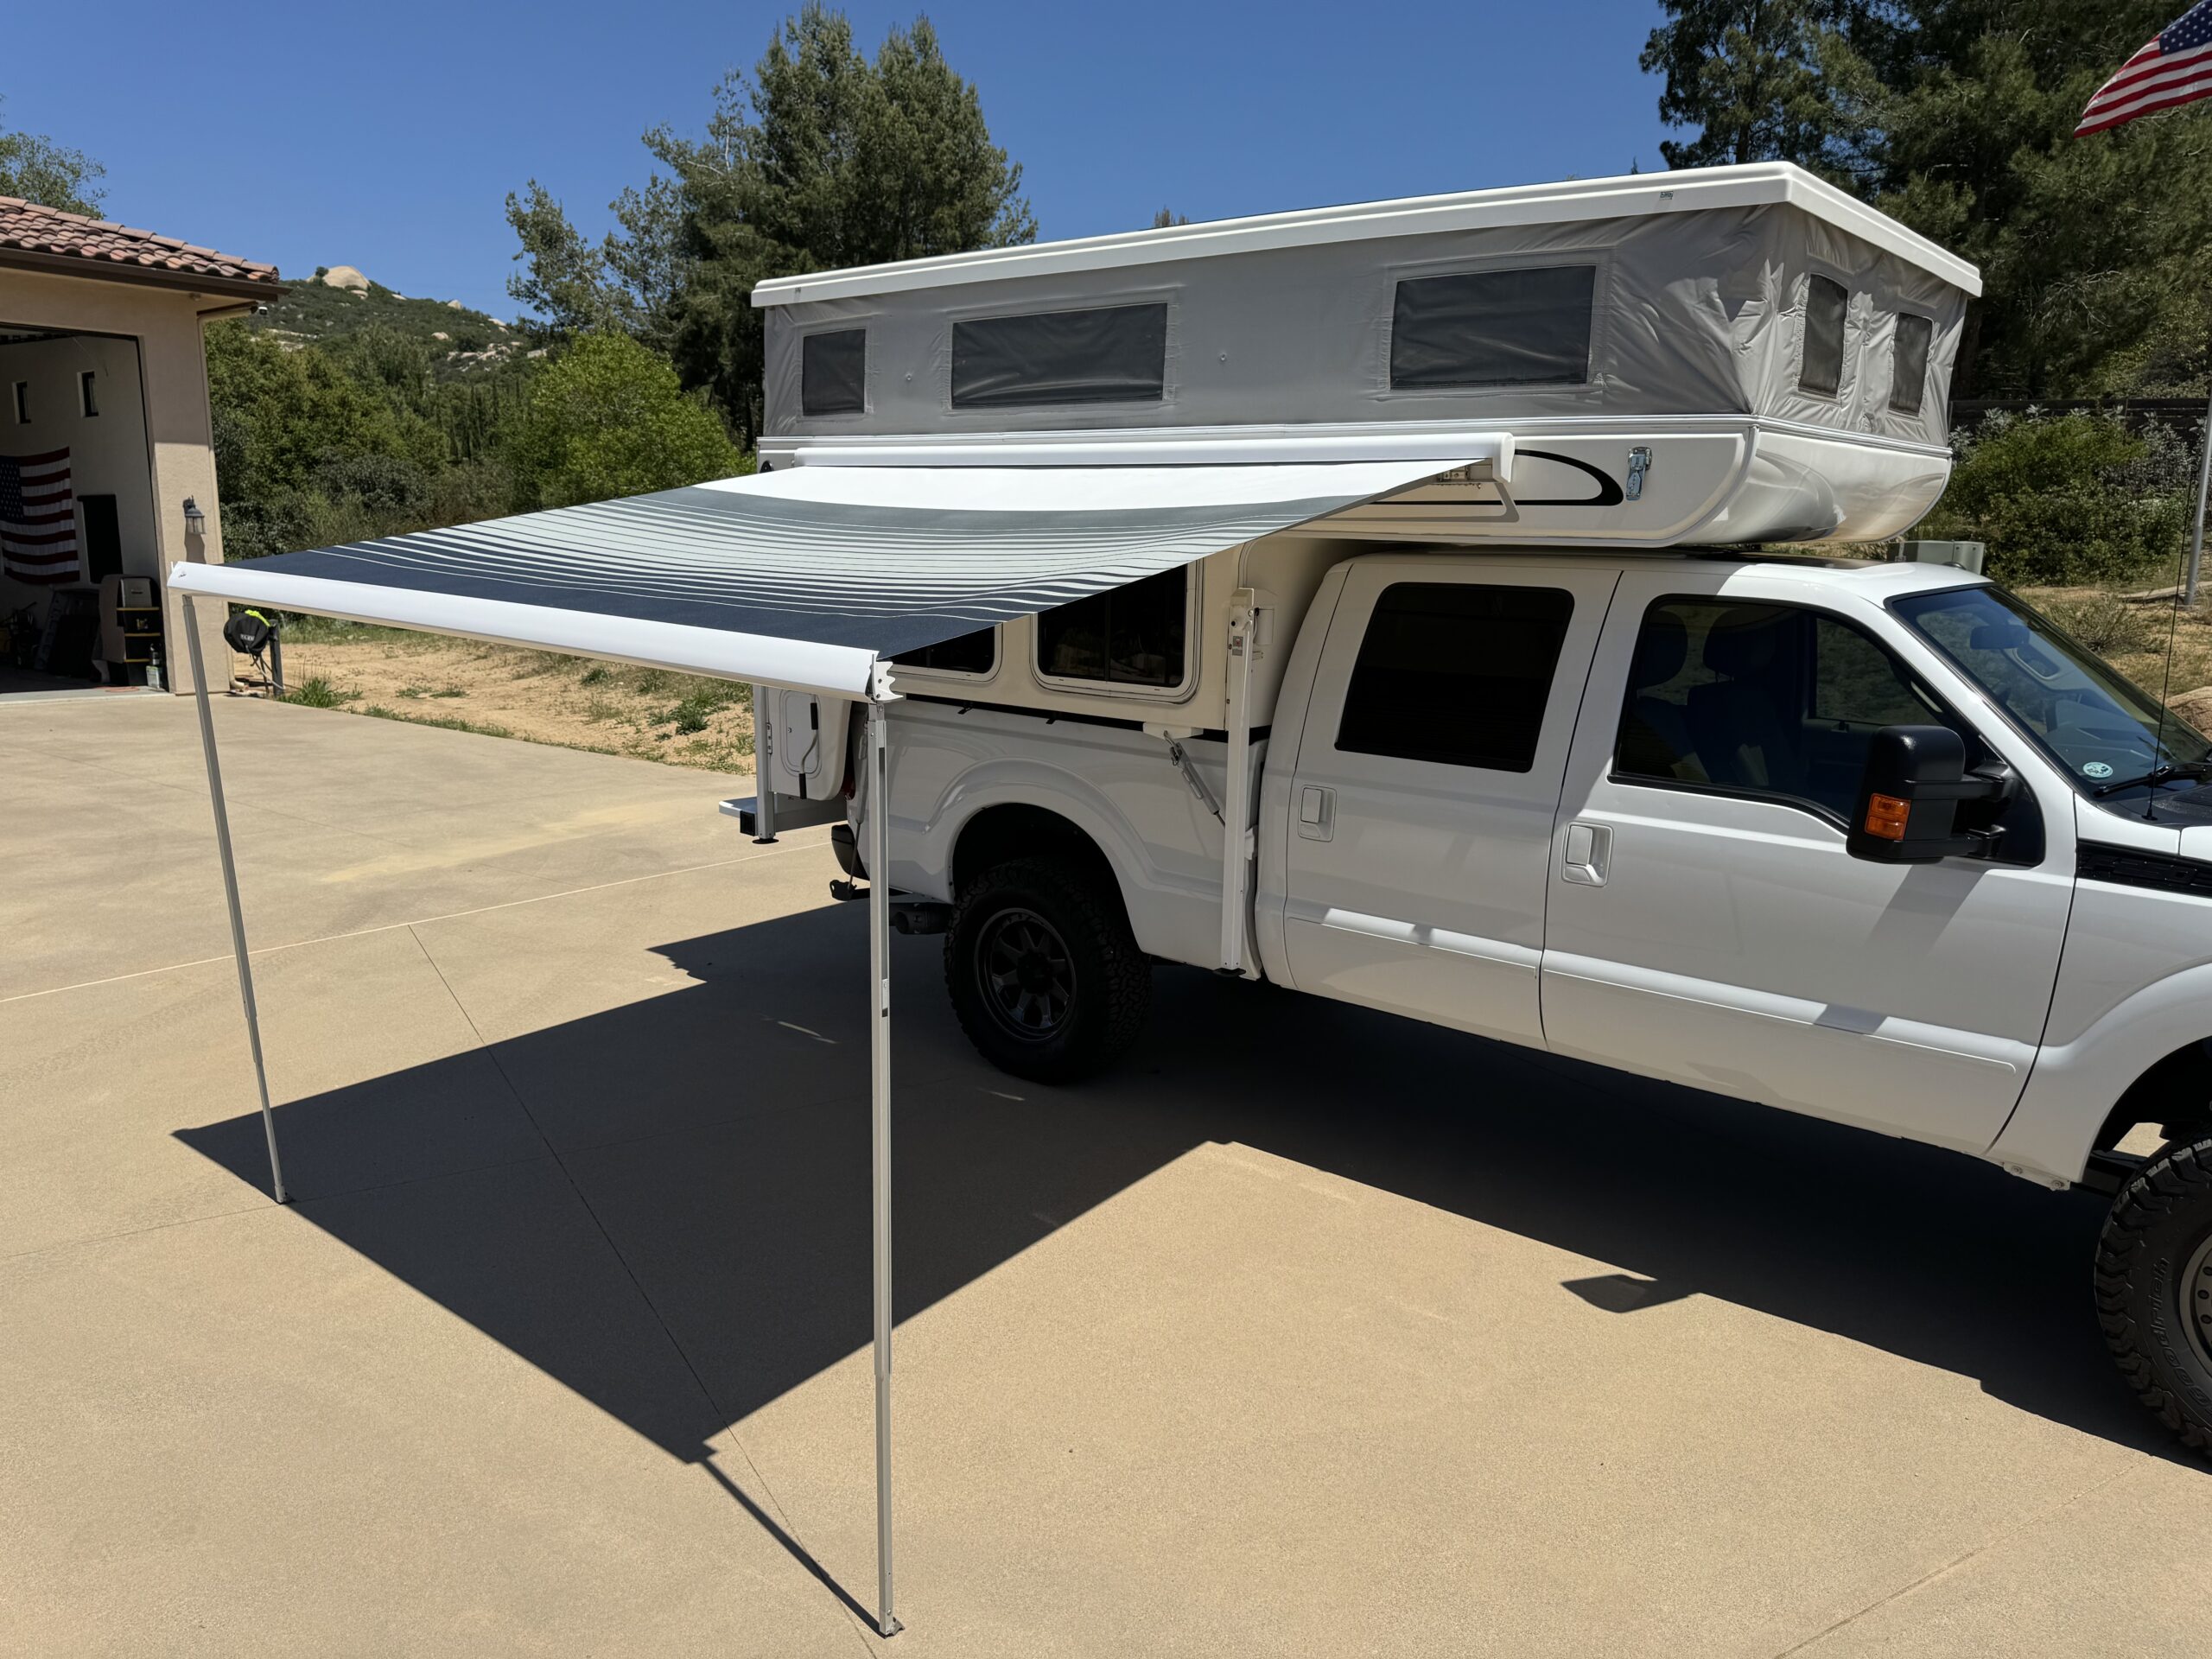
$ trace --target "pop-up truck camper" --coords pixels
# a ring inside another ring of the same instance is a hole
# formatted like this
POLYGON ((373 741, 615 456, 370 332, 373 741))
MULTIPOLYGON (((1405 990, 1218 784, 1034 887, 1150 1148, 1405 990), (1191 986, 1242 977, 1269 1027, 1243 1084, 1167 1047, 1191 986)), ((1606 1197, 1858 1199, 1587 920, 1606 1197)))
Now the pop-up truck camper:
POLYGON ((1817 543, 1885 543, 1911 530, 1947 483, 1948 389, 1975 269, 1793 167, 1756 165, 1361 205, 778 279, 755 290, 766 327, 766 414, 755 478, 221 569, 177 567, 184 589, 753 679, 761 793, 734 807, 760 836, 828 820, 849 882, 906 931, 944 934, 945 983, 964 1029, 990 1061, 1024 1077, 1077 1079, 1141 1043, 1155 963, 1188 963, 1967 1153, 2056 1190, 2083 1184, 2115 1195, 2095 1261, 2095 1313, 2130 1383, 2191 1445, 2212 1445, 2212 810, 2206 741, 1966 561, 1821 559, 1817 543))

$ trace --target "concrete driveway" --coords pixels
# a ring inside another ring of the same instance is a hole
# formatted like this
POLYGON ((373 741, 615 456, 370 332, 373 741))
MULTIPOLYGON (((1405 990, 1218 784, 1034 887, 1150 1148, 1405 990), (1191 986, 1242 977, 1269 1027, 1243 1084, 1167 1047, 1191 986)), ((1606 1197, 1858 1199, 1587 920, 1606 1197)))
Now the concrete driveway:
MULTIPOLYGON (((153 698, 0 707, 0 1653, 852 1655, 881 1648, 855 1608, 872 1599, 863 917, 830 902, 820 830, 758 849, 712 808, 742 780, 323 712, 231 702, 218 707, 293 1206, 270 1205, 189 705, 153 698)), ((2048 1195, 1962 1159, 1660 1088, 1301 998, 1166 970, 1139 1061, 1093 1087, 1040 1090, 984 1069, 951 1026, 930 939, 897 945, 899 1654, 2201 1655, 2212 1569, 2212 1471, 2169 1455, 2109 1370, 2087 1306, 2095 1199, 2048 1195)))

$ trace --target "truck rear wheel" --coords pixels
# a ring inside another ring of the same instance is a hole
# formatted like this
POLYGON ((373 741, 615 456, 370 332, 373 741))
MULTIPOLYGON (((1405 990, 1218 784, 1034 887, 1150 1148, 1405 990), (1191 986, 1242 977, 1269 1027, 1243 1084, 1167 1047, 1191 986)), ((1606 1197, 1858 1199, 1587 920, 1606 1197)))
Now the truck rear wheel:
POLYGON ((1128 1047, 1141 1030, 1149 1004, 1150 966, 1133 938, 1120 897, 1109 879, 1070 859, 1035 857, 1008 861, 978 875, 959 895, 947 932, 944 962, 948 989, 962 1027, 978 1050, 998 1068, 1017 1076, 1045 1082, 1070 1081, 1103 1069, 1128 1047))
POLYGON ((2212 1454, 2212 1135, 2167 1147, 2120 1187, 2100 1238, 2095 1270, 2095 1294, 2099 1321, 2120 1368, 2146 1406, 2189 1446, 2212 1454))

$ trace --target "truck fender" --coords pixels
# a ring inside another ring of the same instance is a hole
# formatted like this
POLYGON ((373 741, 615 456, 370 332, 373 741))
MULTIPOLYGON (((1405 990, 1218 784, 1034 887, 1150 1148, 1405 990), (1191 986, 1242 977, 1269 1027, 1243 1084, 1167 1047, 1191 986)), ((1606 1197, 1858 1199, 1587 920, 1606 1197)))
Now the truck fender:
POLYGON ((2202 963, 2171 975, 2126 996, 2069 1042, 2042 1046, 2021 1099, 1986 1156, 2031 1176, 2080 1180, 2109 1111, 2141 1075, 2170 1054, 2212 1035, 2212 963, 2202 963))
POLYGON ((954 856, 963 834, 982 812, 999 806, 1018 806, 1057 815, 1089 839, 1111 869, 1139 944, 1148 950, 1157 949, 1147 931, 1146 894, 1158 890, 1158 880, 1147 879, 1151 865, 1130 823, 1101 792, 1071 771, 1032 760, 1011 757, 984 761, 963 771, 932 805, 912 846, 916 868, 901 872, 901 886, 949 902, 957 896, 952 891, 954 856))

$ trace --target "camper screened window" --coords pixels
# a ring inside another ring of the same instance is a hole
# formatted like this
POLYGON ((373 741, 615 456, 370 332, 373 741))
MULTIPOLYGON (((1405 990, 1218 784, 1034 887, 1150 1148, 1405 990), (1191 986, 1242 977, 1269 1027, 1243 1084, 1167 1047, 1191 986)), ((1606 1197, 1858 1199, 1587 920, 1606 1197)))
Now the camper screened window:
POLYGON ((1892 358, 1892 381, 1889 406, 1893 411, 1916 416, 1922 411, 1932 340, 1933 321, 1928 317, 1904 313, 1897 317, 1892 358))
POLYGON ((849 329, 805 335, 801 343, 801 403, 804 415, 812 416, 863 413, 866 408, 866 329, 849 329))
POLYGON ((1580 384, 1588 381, 1595 270, 1592 265, 1564 265, 1535 269, 1491 270, 1403 280, 1396 283, 1390 342, 1390 384, 1393 391, 1580 384))
POLYGON ((1161 401, 1164 396, 1168 307, 1163 302, 957 321, 953 327, 950 400, 956 410, 1161 401))
POLYGON ((1800 389, 1824 396, 1836 396, 1840 387, 1845 351, 1846 323, 1849 296, 1844 286, 1823 276, 1811 275, 1808 283, 1801 361, 1800 389))
POLYGON ((1037 620, 1037 671, 1041 679, 1103 683, 1133 689, 1172 690, 1182 685, 1186 673, 1185 640, 1189 610, 1189 569, 1185 565, 1041 613, 1037 620))

